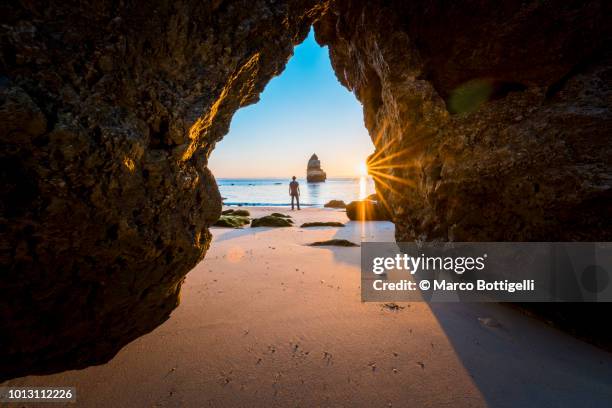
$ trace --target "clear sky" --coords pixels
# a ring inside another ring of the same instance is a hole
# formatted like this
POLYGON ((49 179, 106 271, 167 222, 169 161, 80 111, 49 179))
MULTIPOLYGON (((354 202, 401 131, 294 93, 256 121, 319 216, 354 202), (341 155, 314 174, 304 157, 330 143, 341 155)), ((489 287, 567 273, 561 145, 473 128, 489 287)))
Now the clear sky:
POLYGON ((293 56, 282 73, 268 83, 257 104, 242 108, 233 117, 229 133, 217 145, 210 158, 209 165, 216 178, 287 177, 293 176, 305 177, 307 161, 314 152, 318 155, 323 169, 331 176, 357 176, 361 165, 374 148, 363 122, 362 106, 352 94, 337 81, 329 59, 327 47, 323 48, 317 45, 312 29, 305 42, 296 47, 293 56))

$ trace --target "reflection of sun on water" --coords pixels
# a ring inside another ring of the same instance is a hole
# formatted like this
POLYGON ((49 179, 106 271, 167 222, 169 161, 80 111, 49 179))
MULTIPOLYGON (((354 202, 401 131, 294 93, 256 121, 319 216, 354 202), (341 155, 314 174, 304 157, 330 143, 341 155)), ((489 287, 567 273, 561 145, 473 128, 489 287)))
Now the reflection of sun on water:
POLYGON ((363 200, 367 196, 366 192, 367 192, 366 178, 368 174, 368 171, 366 163, 362 162, 357 167, 357 171, 360 177, 359 182, 359 200, 363 200))
POLYGON ((366 176, 364 176, 362 175, 359 180, 359 200, 362 200, 366 198, 366 191, 367 193, 366 186, 366 176))
MULTIPOLYGON (((368 168, 365 162, 358 164, 357 171, 360 177, 359 178, 359 200, 364 200, 367 196, 367 184, 368 168)), ((362 241, 366 240, 367 231, 366 230, 366 223, 362 222, 360 226, 360 230, 361 234, 360 239, 362 241)), ((365 214, 365 207, 362 203, 358 208, 359 218, 363 220, 366 219, 365 214)))

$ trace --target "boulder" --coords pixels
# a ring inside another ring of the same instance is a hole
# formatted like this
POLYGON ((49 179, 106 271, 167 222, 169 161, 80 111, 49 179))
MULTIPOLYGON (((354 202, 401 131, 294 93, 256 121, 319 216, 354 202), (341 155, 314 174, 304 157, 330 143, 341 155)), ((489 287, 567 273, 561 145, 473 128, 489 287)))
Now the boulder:
POLYGON ((287 218, 293 218, 289 215, 288 215, 280 213, 275 212, 271 214, 270 215, 274 217, 287 218))
POLYGON ((346 212, 349 219, 355 221, 365 221, 369 220, 382 221, 387 221, 391 220, 391 216, 382 203, 370 200, 363 200, 359 201, 353 201, 346 206, 346 212))
POLYGON ((305 223, 300 226, 301 228, 316 227, 344 227, 344 224, 339 222, 309 222, 305 223))
POLYGON ((236 209, 238 210, 233 210, 232 215, 239 216, 247 217, 250 216, 250 212, 248 210, 242 209, 236 209))
POLYGON ((293 222, 291 219, 269 215, 259 218, 253 219, 251 223, 251 227, 289 227, 293 226, 293 222))
POLYGON ((324 203, 324 207, 329 208, 344 208, 346 207, 346 203, 342 200, 331 200, 325 204, 324 203))
POLYGON ((314 242, 308 245, 312 246, 332 246, 353 247, 359 247, 359 245, 345 239, 332 239, 330 240, 314 242))
POLYGON ((213 225, 217 227, 234 228, 241 228, 245 225, 248 225, 250 221, 248 217, 236 215, 221 215, 220 217, 213 225))

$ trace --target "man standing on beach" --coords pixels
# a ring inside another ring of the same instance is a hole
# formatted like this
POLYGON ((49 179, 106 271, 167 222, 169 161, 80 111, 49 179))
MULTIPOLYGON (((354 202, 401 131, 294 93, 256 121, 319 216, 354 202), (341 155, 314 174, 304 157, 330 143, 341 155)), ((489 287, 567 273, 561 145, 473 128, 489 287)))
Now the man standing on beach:
POLYGON ((296 176, 292 176, 292 180, 289 184, 289 193, 291 197, 291 202, 292 210, 294 210, 294 198, 297 203, 297 209, 300 210, 299 197, 300 193, 299 184, 296 180, 296 176))

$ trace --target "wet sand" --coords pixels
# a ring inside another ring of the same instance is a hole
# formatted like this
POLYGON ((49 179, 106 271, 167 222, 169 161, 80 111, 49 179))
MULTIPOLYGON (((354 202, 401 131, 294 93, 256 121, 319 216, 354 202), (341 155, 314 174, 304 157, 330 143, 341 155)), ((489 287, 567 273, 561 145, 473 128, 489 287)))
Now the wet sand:
POLYGON ((125 347, 114 359, 105 365, 47 376, 21 378, 2 384, 20 386, 76 386, 78 407, 314 407, 319 406, 392 407, 609 407, 612 400, 612 354, 593 347, 504 306, 493 304, 446 304, 402 303, 399 311, 388 310, 378 303, 360 302, 359 276, 360 248, 310 247, 307 243, 334 238, 379 241, 393 241, 393 224, 386 222, 349 223, 343 211, 311 208, 293 212, 277 208, 248 208, 256 216, 276 211, 293 214, 297 225, 307 221, 347 221, 347 227, 213 229, 214 240, 205 260, 190 272, 182 289, 181 304, 166 323, 125 347), (484 326, 478 318, 490 318, 499 322, 499 327, 484 326))

